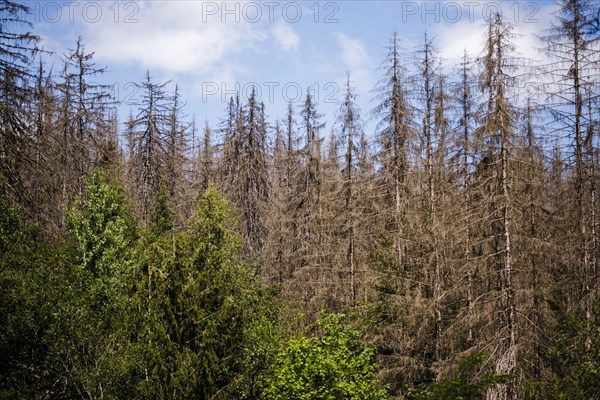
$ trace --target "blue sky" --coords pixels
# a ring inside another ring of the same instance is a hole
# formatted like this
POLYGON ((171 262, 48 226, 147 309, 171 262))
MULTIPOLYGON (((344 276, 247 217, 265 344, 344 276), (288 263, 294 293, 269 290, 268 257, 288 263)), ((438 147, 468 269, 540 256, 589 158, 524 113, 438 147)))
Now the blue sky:
POLYGON ((44 58, 59 71, 59 59, 66 49, 74 47, 77 37, 81 35, 88 52, 95 52, 94 60, 99 67, 108 67, 108 73, 99 78, 100 83, 115 84, 115 93, 123 103, 119 108, 121 120, 129 113, 128 101, 136 98, 134 82, 141 82, 147 69, 157 82, 172 80, 179 84, 183 99, 187 101, 185 112, 190 118, 193 114, 201 126, 205 118, 213 128, 223 116, 227 99, 238 89, 245 95, 253 85, 260 93, 271 121, 284 117, 288 101, 292 101, 296 109, 300 108, 308 87, 313 92, 330 131, 343 91, 343 83, 348 72, 358 95, 358 102, 369 127, 369 111, 374 105, 371 92, 381 73, 378 69, 391 33, 397 31, 407 52, 414 50, 422 42, 425 31, 433 38, 449 69, 459 60, 464 48, 474 56, 481 52, 486 17, 498 9, 522 36, 515 39, 523 56, 538 58, 542 56, 534 49, 539 46, 534 36, 548 27, 556 7, 552 1, 304 1, 199 1, 181 0, 159 1, 45 1, 27 1, 33 12, 29 19, 35 23, 35 31, 44 38, 43 47, 55 53, 44 58))

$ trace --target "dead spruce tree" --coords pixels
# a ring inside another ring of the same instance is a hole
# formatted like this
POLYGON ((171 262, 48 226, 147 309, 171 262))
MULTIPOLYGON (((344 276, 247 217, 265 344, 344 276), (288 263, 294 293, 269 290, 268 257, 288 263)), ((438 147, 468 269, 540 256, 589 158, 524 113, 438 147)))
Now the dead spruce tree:
POLYGON ((223 152, 223 160, 224 192, 237 209, 243 234, 250 253, 254 256, 259 256, 264 247, 267 236, 267 228, 265 211, 267 210, 270 187, 267 161, 267 129, 264 104, 258 102, 254 88, 245 107, 241 106, 238 95, 236 102, 231 101, 228 110, 228 116, 225 122, 223 152))
POLYGON ((593 143, 592 137, 586 134, 588 130, 592 133, 594 124, 593 117, 586 112, 586 107, 594 107, 589 103, 599 94, 593 90, 598 78, 598 41, 588 34, 588 29, 594 10, 589 0, 561 0, 559 4, 558 21, 543 38, 550 61, 542 70, 553 79, 546 85, 548 97, 548 106, 554 118, 555 134, 570 142, 570 149, 569 153, 573 155, 574 165, 570 165, 571 179, 575 197, 565 196, 567 203, 560 206, 569 208, 575 217, 571 219, 571 226, 565 226, 564 234, 575 246, 564 254, 564 263, 571 266, 560 281, 564 289, 564 295, 570 309, 577 309, 589 319, 591 314, 591 300, 598 289, 598 268, 595 262, 598 253, 596 232, 592 235, 592 221, 595 210, 591 203, 594 187, 591 183, 597 178, 589 174, 592 170, 590 165, 592 148, 585 145, 593 143), (576 281, 571 278, 574 274, 579 277, 576 281))
POLYGON ((192 184, 191 174, 192 170, 191 159, 188 155, 189 151, 189 136, 190 124, 186 122, 183 113, 183 109, 184 105, 181 101, 178 84, 176 85, 171 99, 171 103, 169 108, 165 133, 165 166, 164 173, 161 178, 166 190, 170 204, 174 211, 177 218, 177 222, 180 226, 189 217, 188 213, 190 208, 186 205, 194 202, 198 195, 191 190, 192 184))
POLYGON ((31 63, 38 51, 37 45, 40 38, 29 31, 33 26, 25 19, 30 12, 30 8, 26 5, 11 1, 1 1, 0 6, 0 36, 1 40, 0 49, 0 172, 6 177, 10 195, 19 203, 25 205, 28 210, 33 204, 29 194, 26 189, 26 182, 30 177, 24 176, 25 166, 31 162, 34 155, 29 154, 32 149, 32 133, 29 128, 28 114, 32 100, 33 90, 31 63))
POLYGON ((376 141, 377 147, 376 161, 379 166, 379 171, 375 180, 376 184, 379 233, 376 237, 378 242, 373 256, 376 261, 378 277, 375 281, 376 295, 374 308, 371 314, 376 323, 373 335, 380 354, 379 358, 384 382, 390 386, 393 394, 400 394, 404 385, 411 382, 430 379, 430 372, 424 356, 427 352, 423 347, 430 325, 416 320, 411 316, 428 314, 427 302, 423 301, 423 279, 415 277, 422 272, 416 265, 413 236, 416 221, 411 214, 414 209, 411 205, 416 200, 414 196, 417 186, 411 164, 418 136, 414 119, 415 109, 407 94, 414 89, 406 68, 407 61, 400 51, 399 37, 395 32, 390 40, 382 67, 383 74, 374 91, 377 104, 373 112, 378 120, 376 141))
POLYGON ((150 221, 154 205, 160 190, 161 180, 167 173, 167 164, 168 152, 167 145, 169 124, 172 123, 172 96, 165 91, 169 82, 158 84, 153 82, 148 71, 145 80, 141 84, 137 84, 137 88, 143 92, 138 104, 138 114, 128 122, 128 130, 130 153, 130 157, 128 161, 128 183, 134 196, 139 214, 147 225, 150 221))
POLYGON ((517 141, 515 129, 516 109, 510 102, 511 90, 517 84, 512 74, 516 68, 511 53, 513 49, 511 27, 503 21, 500 15, 496 15, 489 23, 485 49, 481 67, 480 86, 485 99, 481 112, 481 135, 486 146, 484 157, 481 162, 482 200, 488 203, 488 217, 484 218, 488 238, 483 249, 487 254, 486 273, 489 285, 486 307, 492 307, 489 311, 489 325, 492 329, 484 340, 485 345, 490 347, 495 354, 496 372, 507 375, 511 381, 507 384, 498 385, 488 390, 488 399, 508 400, 517 398, 517 389, 520 366, 518 362, 519 344, 518 345, 519 322, 517 315, 517 301, 515 283, 516 259, 514 246, 516 227, 514 213, 514 174, 513 159, 517 141))
POLYGON ((353 306, 356 304, 357 299, 360 269, 365 266, 358 253, 360 230, 358 224, 361 218, 359 211, 360 196, 365 193, 359 193, 359 181, 361 172, 359 162, 362 151, 361 146, 361 136, 363 135, 360 117, 360 112, 356 104, 354 91, 350 83, 349 75, 346 81, 344 98, 339 111, 339 125, 340 139, 344 146, 343 154, 341 194, 340 232, 342 236, 340 254, 345 254, 345 260, 340 262, 339 271, 340 280, 343 290, 348 294, 343 301, 353 306))

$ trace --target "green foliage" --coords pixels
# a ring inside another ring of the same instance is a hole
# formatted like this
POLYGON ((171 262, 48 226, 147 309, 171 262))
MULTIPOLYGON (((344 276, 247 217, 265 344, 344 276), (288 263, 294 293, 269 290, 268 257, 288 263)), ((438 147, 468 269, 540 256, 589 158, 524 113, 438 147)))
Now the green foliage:
POLYGON ((482 351, 469 356, 459 361, 459 366, 458 375, 456 378, 434 383, 421 385, 419 388, 409 388, 405 398, 409 400, 471 400, 484 399, 486 391, 491 386, 502 383, 507 383, 507 377, 493 372, 482 372, 481 367, 490 354, 486 351, 482 351))
POLYGON ((6 195, 6 180, 4 176, 0 174, 0 254, 6 253, 13 242, 14 235, 17 233, 20 227, 19 220, 19 211, 17 207, 10 202, 6 195))
POLYGON ((152 226, 151 230, 154 235, 159 236, 173 228, 175 216, 169 204, 167 191, 164 183, 161 183, 159 191, 156 199, 151 217, 152 226))
POLYGON ((76 198, 68 207, 66 214, 72 246, 75 285, 71 288, 78 314, 82 319, 81 323, 89 328, 91 333, 98 332, 98 328, 109 329, 120 322, 123 305, 127 296, 126 289, 132 269, 129 253, 130 249, 136 238, 135 225, 128 206, 124 189, 120 183, 106 178, 102 172, 97 170, 92 175, 86 186, 86 198, 76 198))
POLYGON ((5 180, 0 173, 0 369, 0 399, 23 399, 34 398, 37 393, 49 388, 53 381, 48 367, 51 363, 48 350, 52 342, 50 335, 61 293, 57 284, 62 278, 61 271, 64 266, 60 253, 55 252, 44 243, 36 227, 21 225, 19 221, 19 209, 7 199, 5 180))
MULTIPOLYGON (((35 229, 21 228, 17 209, 0 193, 0 242, 3 251, 0 265, 0 398, 34 398, 41 395, 53 398, 170 398, 257 398, 259 386, 255 382, 272 357, 276 341, 276 308, 262 291, 252 271, 243 265, 240 254, 241 241, 227 203, 212 188, 202 196, 196 216, 187 229, 149 230, 138 240, 122 186, 96 171, 86 186, 86 195, 71 202, 67 214, 70 231, 68 245, 42 246, 35 229)), ((162 210, 170 210, 165 201, 162 210)))
POLYGON ((556 399, 583 400, 600 399, 600 297, 596 301, 589 319, 567 312, 557 310, 560 314, 558 329, 555 335, 553 344, 550 348, 548 354, 548 362, 552 369, 553 375, 549 385, 550 392, 549 397, 556 399))
POLYGON ((283 399, 287 400, 300 399, 305 400, 328 399, 332 400, 347 399, 363 400, 370 399, 388 399, 386 390, 377 389, 376 366, 373 362, 373 349, 364 345, 361 341, 359 332, 343 326, 344 315, 334 314, 323 318, 316 323, 321 335, 298 336, 290 340, 285 347, 276 356, 268 372, 263 379, 263 390, 261 398, 272 400, 283 399))
POLYGON ((61 364, 61 373, 69 377, 65 382, 65 392, 71 396, 83 393, 89 397, 108 397, 128 386, 127 377, 123 371, 128 371, 127 348, 124 325, 127 318, 126 307, 129 300, 128 285, 132 271, 130 249, 136 238, 135 225, 128 207, 124 190, 119 182, 106 177, 101 171, 95 170, 86 186, 85 197, 77 198, 69 204, 66 215, 69 229, 70 248, 69 273, 64 284, 64 297, 60 304, 54 329, 56 338, 52 348, 53 355, 61 364))
POLYGON ((263 310, 265 301, 251 272, 241 264, 239 255, 241 240, 235 229, 237 224, 231 215, 228 203, 212 188, 201 196, 196 216, 189 229, 182 231, 170 230, 157 237, 154 232, 140 243, 133 313, 139 316, 131 331, 136 350, 142 363, 135 385, 140 398, 193 398, 197 399, 241 397, 252 385, 248 383, 245 368, 257 366, 248 361, 248 356, 255 356, 261 353, 260 341, 269 334, 261 330, 265 323, 263 310))
POLYGON ((124 188, 118 183, 106 179, 101 171, 97 170, 92 175, 90 181, 86 186, 86 199, 78 198, 69 205, 67 212, 67 217, 69 232, 73 239, 77 260, 83 270, 92 273, 95 278, 118 278, 120 263, 125 251, 133 240, 135 235, 133 219, 127 206, 124 188))

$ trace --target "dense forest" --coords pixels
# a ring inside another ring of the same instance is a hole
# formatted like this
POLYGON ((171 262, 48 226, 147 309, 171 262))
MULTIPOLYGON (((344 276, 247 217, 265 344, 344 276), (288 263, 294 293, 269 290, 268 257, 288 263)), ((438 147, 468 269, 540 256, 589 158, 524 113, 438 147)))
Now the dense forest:
POLYGON ((119 120, 110 86, 100 84, 105 70, 97 65, 81 39, 66 51, 59 66, 48 67, 25 4, 1 0, 0 9, 0 399, 394 399, 600 399, 600 208, 597 189, 600 184, 600 37, 597 4, 583 0, 562 0, 552 29, 538 38, 546 61, 542 65, 516 55, 514 29, 498 15, 487 22, 484 47, 455 66, 444 65, 434 41, 426 36, 418 49, 404 49, 399 35, 391 34, 382 61, 381 78, 373 92, 376 108, 363 112, 358 107, 350 75, 338 111, 328 124, 309 92, 301 107, 290 104, 283 118, 267 118, 265 105, 252 93, 247 99, 230 98, 219 125, 199 127, 184 112, 184 102, 175 83, 154 81, 150 73, 138 83, 139 97, 129 116, 119 120), (365 117, 379 121, 374 131, 365 131, 365 117))

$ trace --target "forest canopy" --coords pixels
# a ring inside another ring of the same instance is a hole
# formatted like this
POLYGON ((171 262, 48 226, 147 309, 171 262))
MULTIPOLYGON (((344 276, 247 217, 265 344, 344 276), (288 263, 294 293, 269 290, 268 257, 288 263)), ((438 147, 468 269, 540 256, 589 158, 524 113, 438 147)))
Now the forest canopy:
POLYGON ((26 3, 0 0, 0 362, 0 398, 35 399, 428 399, 600 399, 600 241, 597 192, 600 164, 600 38, 597 7, 589 0, 560 0, 552 29, 536 38, 545 55, 543 64, 518 55, 513 26, 498 15, 488 21, 480 54, 465 54, 459 65, 445 65, 435 41, 426 35, 416 49, 403 49, 399 33, 391 33, 383 55, 380 80, 373 89, 374 110, 360 111, 351 75, 347 75, 336 115, 324 116, 309 91, 300 108, 288 103, 286 115, 271 118, 254 90, 243 100, 239 94, 228 99, 219 125, 200 127, 186 115, 186 103, 176 82, 157 82, 149 72, 137 85, 137 101, 129 116, 116 115, 119 105, 102 78, 110 73, 98 65, 80 37, 63 55, 59 67, 48 65, 26 3), (363 120, 368 117, 378 122, 370 132, 363 120))

